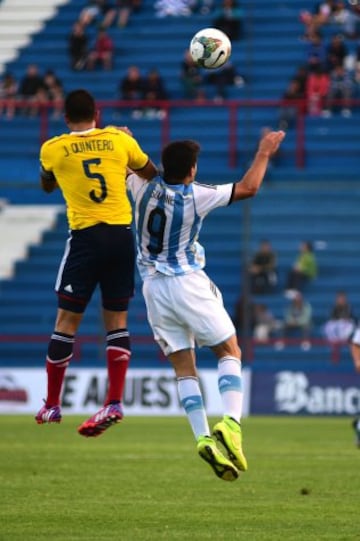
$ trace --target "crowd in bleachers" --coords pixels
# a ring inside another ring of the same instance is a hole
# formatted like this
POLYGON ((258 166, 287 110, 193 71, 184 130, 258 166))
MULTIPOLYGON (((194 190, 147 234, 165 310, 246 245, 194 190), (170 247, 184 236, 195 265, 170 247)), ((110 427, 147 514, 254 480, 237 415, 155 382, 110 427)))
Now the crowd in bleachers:
POLYGON ((37 115, 42 105, 50 103, 52 111, 52 118, 57 119, 61 118, 64 95, 64 89, 61 81, 52 69, 47 69, 42 73, 37 64, 29 64, 24 75, 19 82, 14 77, 10 72, 5 73, 0 83, 0 98, 4 98, 6 101, 0 111, 0 116, 3 111, 7 119, 12 119, 16 112, 28 116, 32 117, 37 115))
MULTIPOLYGON (((339 0, 326 0, 322 2, 315 2, 313 12, 302 11, 300 17, 304 24, 304 34, 298 47, 304 48, 304 61, 296 70, 282 96, 284 104, 280 109, 278 126, 288 129, 292 127, 297 116, 299 100, 305 100, 307 114, 329 116, 339 109, 344 117, 352 116, 352 99, 359 96, 360 78, 360 48, 357 44, 360 25, 360 9, 357 3, 346 3, 339 0), (332 36, 328 31, 329 27, 336 33, 332 36)), ((79 7, 77 17, 69 30, 67 46, 70 66, 75 71, 102 69, 106 71, 114 68, 118 54, 114 38, 107 30, 126 27, 134 16, 142 10, 142 0, 90 0, 79 7)), ((200 101, 211 97, 217 102, 235 94, 227 92, 229 88, 241 88, 247 83, 246 78, 230 61, 221 69, 206 73, 195 65, 186 50, 183 59, 179 55, 179 86, 182 98, 200 101)), ((203 13, 211 17, 212 25, 225 31, 233 41, 244 38, 244 13, 239 2, 235 0, 175 0, 166 3, 159 0, 153 4, 154 16, 169 17, 190 16, 194 13, 203 13)), ((14 93, 15 85, 9 85, 8 73, 0 82, 0 97, 10 100, 15 97, 22 98, 21 93, 14 93)), ((7 117, 12 118, 14 110, 11 104, 7 108, 7 117)), ((167 99, 178 97, 167 91, 167 99)), ((47 98, 51 100, 55 99, 52 90, 47 98)), ((137 65, 138 71, 143 72, 143 66, 137 65)), ((121 78, 126 78, 127 65, 121 78)), ((43 99, 44 93, 39 93, 39 100, 43 99)), ((161 69, 159 75, 162 79, 161 69)))
MULTIPOLYGON (((109 31, 126 27, 142 8, 142 0, 89 0, 83 4, 69 31, 66 45, 70 68, 75 71, 112 70, 117 56, 116 43, 109 31)), ((0 78, 0 97, 7 100, 0 113, 5 113, 7 119, 11 119, 16 112, 23 112, 23 108, 15 109, 14 99, 36 102, 41 105, 47 102, 54 102, 54 118, 58 117, 61 110, 64 91, 62 83, 52 69, 53 81, 49 88, 50 77, 39 73, 46 68, 32 63, 20 81, 12 73, 8 72, 0 78)), ((187 49, 182 60, 179 55, 179 79, 180 97, 200 101, 211 97, 218 102, 227 98, 229 87, 244 87, 245 80, 230 60, 224 67, 207 74, 195 64, 187 49)), ((228 34, 231 40, 237 40, 243 37, 242 23, 243 13, 236 0, 174 0, 170 2, 162 2, 158 0, 154 5, 154 17, 189 16, 194 13, 211 16, 213 26, 222 30, 228 34)), ((116 97, 120 99, 135 99, 160 100, 172 98, 171 92, 166 90, 166 83, 159 69, 151 69, 145 74, 142 65, 132 65, 124 68, 124 72, 119 81, 119 90, 116 97), (129 81, 129 73, 137 73, 136 81, 129 81)), ((32 115, 37 114, 40 108, 34 106, 30 111, 32 115)), ((138 109, 134 111, 134 117, 140 117, 138 109)))
POLYGON ((84 7, 80 10, 78 22, 84 28, 95 23, 103 28, 108 28, 115 23, 120 27, 125 27, 128 23, 131 15, 141 10, 142 0, 117 0, 113 1, 105 0, 89 0, 84 7))
POLYGON ((162 109, 153 103, 160 100, 167 100, 168 94, 165 83, 159 72, 156 68, 151 69, 147 74, 143 75, 137 65, 131 65, 124 76, 119 83, 118 94, 119 99, 128 101, 145 100, 149 101, 149 106, 143 107, 135 104, 132 114, 133 119, 140 118, 144 116, 148 118, 162 118, 164 114, 162 109))
POLYGON ((235 326, 239 335, 250 333, 257 342, 262 344, 273 343, 276 350, 284 349, 288 338, 299 338, 301 348, 305 351, 311 349, 311 340, 314 336, 321 337, 331 343, 339 343, 347 341, 355 329, 357 322, 357 316, 345 290, 335 291, 333 301, 329 300, 328 313, 326 317, 319 320, 313 306, 307 297, 308 287, 312 283, 316 286, 318 275, 318 267, 317 258, 311 242, 305 241, 300 243, 298 253, 283 282, 279 279, 278 266, 279 257, 274 249, 270 240, 265 239, 260 242, 258 249, 253 254, 248 269, 248 290, 243 292, 236 303, 233 316, 235 326), (274 314, 266 301, 268 295, 275 297, 284 297, 281 312, 274 314))
POLYGON ((283 128, 292 128, 297 114, 299 100, 305 100, 305 113, 314 116, 321 115, 326 118, 330 117, 333 113, 340 111, 343 117, 347 118, 352 115, 352 100, 359 97, 360 69, 360 46, 358 42, 360 35, 360 7, 358 3, 347 3, 337 0, 326 0, 322 2, 315 2, 313 12, 301 11, 300 18, 304 25, 304 34, 301 41, 304 49, 304 60, 292 78, 282 97, 285 103, 280 112, 279 126, 283 128))
MULTIPOLYGON (((357 43, 359 36, 359 11, 356 5, 346 5, 342 2, 323 2, 311 13, 301 13, 304 24, 304 34, 298 44, 304 51, 304 61, 297 69, 283 97, 287 104, 280 111, 279 127, 287 129, 293 127, 297 113, 297 106, 292 106, 290 101, 306 99, 307 114, 329 116, 339 108, 332 101, 339 98, 343 100, 339 109, 344 117, 351 116, 351 98, 357 96, 360 79, 360 48, 357 43), (334 36, 329 33, 330 26, 334 31, 334 36)), ((74 71, 109 70, 113 68, 116 52, 107 31, 125 28, 142 8, 141 0, 108 2, 98 0, 89 3, 81 10, 69 31, 68 40, 64 47, 68 46, 69 64, 74 71), (108 45, 95 48, 91 36, 97 29, 101 40, 105 35, 108 45)), ((306 287, 298 282, 294 285, 294 280, 299 278, 299 269, 289 269, 289 283, 280 283, 274 266, 263 291, 261 281, 252 276, 254 283, 252 292, 256 297, 252 327, 255 338, 261 340, 270 336, 278 337, 280 344, 291 331, 291 325, 285 314, 272 314, 270 309, 257 296, 272 291, 274 295, 290 290, 288 312, 293 308, 301 315, 300 307, 307 312, 307 321, 301 337, 306 347, 313 330, 314 311, 306 298, 306 287)), ((23 99, 27 104, 19 113, 31 116, 39 114, 39 104, 51 101, 53 105, 52 113, 56 119, 61 115, 64 90, 62 82, 54 71, 31 64, 23 77, 18 82, 11 73, 5 73, 0 82, 0 97, 7 100, 0 113, 10 120, 16 113, 15 98, 23 99)), ((201 102, 213 93, 208 88, 215 88, 215 101, 226 100, 229 86, 241 87, 247 82, 230 62, 223 68, 207 74, 196 66, 187 49, 182 59, 179 54, 179 83, 183 98, 201 102)), ((186 2, 154 2, 154 17, 190 16, 194 13, 211 14, 213 24, 227 32, 234 41, 244 38, 242 5, 232 0, 216 1, 199 0, 186 2)), ((130 100, 137 99, 160 100, 173 98, 161 73, 157 68, 145 72, 142 66, 132 65, 123 69, 114 98, 130 100)), ((327 338, 344 336, 351 325, 342 324, 345 317, 331 317, 329 308, 329 321, 341 320, 341 324, 327 325, 323 332, 327 338)), ((162 111, 151 106, 144 108, 134 106, 133 117, 162 118, 162 111)), ((352 310, 351 321, 355 317, 352 310)))

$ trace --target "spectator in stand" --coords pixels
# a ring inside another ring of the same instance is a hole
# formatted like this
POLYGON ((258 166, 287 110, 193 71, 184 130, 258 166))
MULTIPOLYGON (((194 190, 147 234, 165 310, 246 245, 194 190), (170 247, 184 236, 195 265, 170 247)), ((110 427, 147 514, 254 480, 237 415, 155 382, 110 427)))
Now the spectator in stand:
POLYGON ((17 97, 18 88, 18 84, 16 80, 13 75, 9 72, 5 73, 0 81, 0 100, 6 100, 6 103, 3 103, 0 107, 0 117, 4 113, 7 119, 12 119, 15 114, 15 101, 17 97))
POLYGON ((330 117, 334 112, 340 108, 342 116, 346 118, 350 117, 352 115, 351 108, 351 100, 353 96, 354 88, 354 83, 351 75, 344 65, 339 64, 333 68, 330 74, 330 79, 329 90, 325 102, 325 109, 323 112, 323 116, 330 117), (340 100, 338 104, 335 100, 340 100))
POLYGON ((70 60, 70 64, 72 69, 77 70, 81 70, 85 67, 87 59, 88 51, 88 38, 85 32, 84 28, 79 22, 75 22, 74 24, 68 40, 68 49, 70 60))
POLYGON ((97 63, 100 63, 105 70, 111 70, 113 66, 114 44, 111 38, 108 34, 105 28, 100 27, 95 43, 93 50, 91 50, 88 56, 87 67, 90 71, 94 69, 97 63))
POLYGON ((187 48, 185 51, 183 60, 181 64, 180 71, 180 80, 182 85, 183 93, 183 97, 186 99, 196 99, 200 96, 204 96, 204 82, 201 70, 195 63, 193 60, 189 50, 187 48))
POLYGON ((307 80, 306 90, 307 112, 312 116, 319 116, 322 112, 324 108, 325 100, 328 94, 330 81, 329 74, 324 69, 317 65, 309 74, 307 80))
MULTIPOLYGON (((167 93, 164 82, 159 72, 155 67, 149 71, 147 75, 144 79, 143 86, 143 99, 151 101, 159 101, 168 99, 167 93)), ((156 117, 163 118, 164 114, 164 110, 163 110, 157 106, 155 106, 150 103, 148 108, 145 113, 149 118, 156 117)))
MULTIPOLYGON (((140 70, 137 65, 133 65, 128 68, 126 75, 125 75, 120 82, 119 87, 119 95, 122 100, 132 101, 135 100, 142 100, 144 95, 144 79, 141 74, 140 70)), ((135 118, 140 118, 143 113, 142 109, 138 106, 133 110, 132 116, 135 118)))
POLYGON ((318 269, 317 260, 314 253, 312 243, 309 241, 305 241, 300 243, 298 256, 296 258, 294 264, 288 273, 286 290, 285 293, 288 298, 293 298, 296 293, 303 290, 306 284, 315 279, 318 273, 318 269))
POLYGON ((342 0, 329 0, 322 2, 318 2, 313 13, 305 10, 300 15, 300 20, 305 24, 305 37, 309 38, 312 35, 320 30, 322 26, 328 24, 337 25, 338 31, 347 37, 353 39, 357 37, 359 18, 358 2, 355 0, 350 0, 349 2, 345 2, 342 0))
POLYGON ((276 335, 276 334, 282 327, 282 321, 277 320, 269 308, 264 304, 255 304, 254 311, 254 330, 253 335, 255 340, 264 343, 268 342, 269 338, 276 335))
POLYGON ((327 54, 326 46, 322 37, 320 33, 314 33, 309 39, 307 45, 307 62, 306 60, 308 72, 314 71, 318 66, 322 69, 326 68, 326 52, 327 54))
POLYGON ((205 15, 209 14, 213 10, 214 4, 214 0, 192 0, 191 3, 191 7, 193 12, 197 12, 203 15, 205 15))
POLYGON ((332 14, 331 22, 338 26, 339 33, 343 34, 349 38, 353 37, 354 32, 355 28, 355 22, 353 16, 353 12, 350 8, 349 4, 341 0, 337 0, 335 8, 332 14))
POLYGON ((351 14, 348 24, 345 30, 345 36, 350 39, 358 39, 360 35, 360 5, 357 1, 353 1, 350 6, 351 14))
POLYGON ((139 100, 143 98, 144 90, 144 80, 138 67, 133 65, 128 68, 127 73, 120 83, 120 90, 122 100, 139 100))
POLYGON ((284 317, 282 329, 282 339, 275 343, 276 349, 282 349, 284 346, 284 339, 292 335, 295 336, 299 331, 302 342, 301 343, 301 348, 306 351, 310 349, 311 345, 309 341, 312 323, 312 307, 310 303, 304 299, 302 294, 298 290, 284 310, 284 317))
POLYGON ((304 64, 302 65, 301 65, 297 68, 293 78, 297 80, 299 84, 300 90, 302 94, 304 98, 306 94, 306 88, 309 71, 308 70, 308 66, 304 64))
POLYGON ((356 323, 356 317, 347 296, 346 292, 342 291, 338 291, 336 294, 334 303, 329 315, 329 317, 324 326, 324 334, 327 340, 331 342, 347 341, 355 329, 356 323))
POLYGON ((53 118, 57 119, 61 118, 62 114, 63 105, 64 99, 64 92, 62 83, 58 77, 55 74, 53 70, 48 70, 45 74, 43 79, 44 89, 46 96, 46 100, 51 102, 53 105, 53 118))
POLYGON ((227 89, 230 87, 235 87, 240 88, 244 86, 244 79, 242 76, 238 75, 234 66, 231 61, 227 61, 224 65, 208 74, 206 80, 206 82, 215 86, 216 92, 214 99, 216 101, 221 101, 227 98, 227 89))
POLYGON ((314 9, 312 13, 310 11, 304 10, 300 13, 300 18, 301 22, 305 25, 305 31, 304 36, 307 40, 315 34, 318 33, 322 26, 330 22, 332 18, 332 16, 336 9, 337 4, 337 0, 324 0, 326 1, 317 2, 314 9))
POLYGON ((191 4, 191 0, 156 0, 154 4, 155 11, 155 15, 160 18, 170 16, 190 16, 192 13, 191 4))
POLYGON ((144 80, 143 85, 143 98, 149 100, 167 100, 167 94, 164 82, 159 72, 156 68, 152 68, 148 73, 144 80))
POLYGON ((282 97, 283 102, 280 108, 279 115, 279 129, 283 130, 292 129, 295 125, 299 110, 303 109, 303 105, 300 103, 305 99, 305 95, 301 88, 301 84, 299 80, 294 77, 290 82, 287 88, 282 97))
POLYGON ((52 107, 53 111, 52 119, 61 119, 62 114, 64 95, 62 83, 59 79, 55 74, 54 71, 49 69, 47 70, 42 78, 42 84, 38 91, 37 96, 37 104, 40 106, 45 106, 49 108, 49 111, 52 107))
POLYGON ((327 47, 326 52, 326 65, 328 72, 338 65, 345 65, 345 60, 349 53, 348 47, 344 40, 343 36, 340 34, 336 34, 331 38, 330 42, 327 47))
POLYGON ((36 64, 29 64, 27 67, 26 72, 20 83, 19 91, 19 95, 21 99, 27 102, 28 106, 25 106, 23 110, 27 114, 31 116, 35 116, 39 111, 38 102, 43 101, 44 97, 44 88, 43 77, 40 75, 38 67, 36 64))
POLYGON ((104 28, 108 28, 113 22, 116 16, 117 12, 115 5, 113 3, 106 0, 90 0, 80 13, 79 20, 80 24, 85 27, 95 22, 100 25, 104 28))
POLYGON ((254 254, 249 267, 250 283, 251 292, 254 294, 265 294, 273 291, 277 283, 277 256, 269 240, 262 240, 257 251, 254 254))
POLYGON ((89 25, 94 21, 95 21, 98 16, 100 13, 100 8, 99 3, 95 0, 88 0, 86 6, 84 6, 79 15, 79 23, 84 27, 89 25))
POLYGON ((122 99, 127 100, 139 100, 143 98, 144 90, 144 79, 142 75, 138 66, 132 64, 128 69, 126 74, 122 80, 121 80, 119 89, 121 94, 122 99))
POLYGON ((134 12, 138 12, 141 8, 142 0, 117 0, 116 5, 118 12, 118 27, 123 28, 127 26, 131 15, 134 12))
POLYGON ((213 18, 213 26, 221 30, 229 37, 231 41, 235 41, 241 39, 243 36, 242 26, 243 14, 243 10, 238 7, 236 0, 222 0, 222 3, 220 7, 214 11, 213 18))

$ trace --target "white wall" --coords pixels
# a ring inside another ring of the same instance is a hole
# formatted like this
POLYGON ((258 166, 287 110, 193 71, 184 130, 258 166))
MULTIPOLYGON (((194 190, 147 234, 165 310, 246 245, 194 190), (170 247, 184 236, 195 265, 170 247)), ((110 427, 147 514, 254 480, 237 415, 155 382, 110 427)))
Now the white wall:
POLYGON ((32 35, 40 31, 43 27, 45 22, 53 17, 56 13, 58 7, 69 2, 69 0, 4 0, 0 5, 0 75, 4 70, 5 64, 16 58, 19 48, 26 46, 30 43, 32 35))
POLYGON ((24 259, 27 255, 27 249, 32 244, 37 244, 41 241, 43 232, 52 227, 55 223, 56 218, 59 212, 63 211, 64 207, 60 205, 8 205, 4 202, 0 202, 0 232, 1 236, 0 247, 0 279, 8 278, 12 276, 14 265, 17 261, 24 259))

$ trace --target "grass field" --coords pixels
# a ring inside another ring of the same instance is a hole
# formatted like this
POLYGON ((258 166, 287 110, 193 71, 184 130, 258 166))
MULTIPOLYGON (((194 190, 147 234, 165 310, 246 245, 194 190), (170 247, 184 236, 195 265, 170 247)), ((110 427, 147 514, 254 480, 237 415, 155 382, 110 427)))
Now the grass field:
POLYGON ((84 439, 77 434, 76 427, 83 418, 69 416, 59 425, 37 426, 31 416, 0 416, 0 541, 135 541, 182 540, 319 541, 360 541, 360 451, 355 446, 349 418, 295 418, 251 417, 243 421, 244 447, 249 463, 249 471, 232 483, 224 482, 215 476, 209 466, 198 457, 190 428, 184 418, 149 418, 127 417, 123 422, 96 439, 84 439))

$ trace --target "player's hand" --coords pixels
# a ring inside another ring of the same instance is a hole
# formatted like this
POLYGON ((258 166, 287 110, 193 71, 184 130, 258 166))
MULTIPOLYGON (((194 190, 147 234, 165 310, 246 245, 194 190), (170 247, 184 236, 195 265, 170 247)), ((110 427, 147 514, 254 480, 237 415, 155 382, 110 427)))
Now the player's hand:
POLYGON ((120 131, 122 131, 126 133, 130 136, 132 137, 133 135, 132 131, 126 126, 116 126, 116 128, 120 131))
POLYGON ((126 126, 117 126, 112 125, 108 126, 116 129, 120 131, 122 131, 128 134, 129 136, 133 137, 133 134, 131 130, 126 126))
POLYGON ((281 130, 277 131, 272 131, 266 134, 261 140, 259 144, 258 152, 270 156, 276 152, 285 136, 285 132, 281 130))

